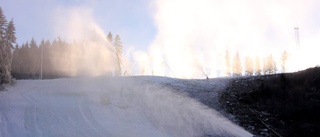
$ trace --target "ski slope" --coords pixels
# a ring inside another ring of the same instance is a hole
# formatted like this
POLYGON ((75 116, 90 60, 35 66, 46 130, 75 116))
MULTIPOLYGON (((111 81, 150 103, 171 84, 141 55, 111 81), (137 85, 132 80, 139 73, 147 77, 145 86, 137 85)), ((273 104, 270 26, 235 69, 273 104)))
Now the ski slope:
POLYGON ((218 90, 224 87, 225 80, 216 80, 214 83, 206 80, 185 80, 160 77, 127 77, 123 78, 98 77, 90 78, 79 78, 44 80, 18 80, 16 85, 8 88, 8 90, 0 92, 0 136, 3 137, 193 137, 224 136, 229 137, 231 136, 248 137, 253 135, 234 124, 222 116, 216 111, 205 106, 196 100, 204 100, 207 96, 215 96, 218 90), (208 90, 216 91, 210 93, 208 90))

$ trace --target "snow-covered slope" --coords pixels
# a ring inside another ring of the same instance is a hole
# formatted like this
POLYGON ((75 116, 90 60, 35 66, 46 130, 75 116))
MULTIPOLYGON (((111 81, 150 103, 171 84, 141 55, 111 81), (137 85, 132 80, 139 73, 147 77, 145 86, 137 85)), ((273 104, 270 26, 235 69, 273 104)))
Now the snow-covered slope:
POLYGON ((7 90, 0 93, 0 136, 5 137, 18 137, 22 136, 37 137, 99 137, 177 137, 234 136, 244 137, 251 136, 251 134, 221 116, 218 112, 203 105, 194 99, 183 94, 184 91, 196 97, 198 91, 200 93, 199 99, 204 97, 201 92, 218 88, 223 88, 224 80, 213 82, 202 80, 183 80, 160 77, 133 77, 119 78, 98 77, 94 78, 82 78, 66 79, 44 80, 18 80, 17 84, 7 90))

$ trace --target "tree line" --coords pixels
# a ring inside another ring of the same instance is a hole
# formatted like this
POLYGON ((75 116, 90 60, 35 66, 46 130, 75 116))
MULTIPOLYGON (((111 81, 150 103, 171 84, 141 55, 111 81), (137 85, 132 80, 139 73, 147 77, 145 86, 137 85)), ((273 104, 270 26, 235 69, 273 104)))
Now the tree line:
MULTIPOLYGON (((80 73, 85 73, 85 71, 81 71, 82 64, 85 64, 85 60, 89 60, 91 67, 97 68, 106 67, 110 67, 110 75, 121 75, 121 63, 122 49, 123 47, 121 39, 119 35, 116 35, 114 39, 110 31, 107 37, 108 41, 113 46, 115 51, 111 51, 111 54, 115 54, 115 58, 112 58, 112 55, 108 56, 105 52, 100 52, 101 48, 93 46, 89 44, 79 42, 69 43, 59 38, 59 37, 52 41, 46 40, 41 40, 40 45, 32 38, 31 40, 24 43, 20 46, 17 45, 14 49, 13 53, 12 70, 12 77, 19 79, 45 79, 76 76, 83 75, 80 73), (111 67, 108 63, 107 65, 106 60, 102 60, 102 58, 109 58, 107 61, 113 63, 111 67), (75 73, 73 69, 77 69, 75 73), (91 46, 92 48, 88 48, 91 46)), ((87 66, 83 68, 83 69, 87 69, 87 66)))
POLYGON ((34 38, 20 45, 16 44, 15 28, 13 20, 12 18, 8 23, 1 7, 0 8, 0 85, 10 83, 13 77, 19 79, 27 79, 50 78, 67 77, 81 74, 85 68, 82 64, 86 63, 93 68, 101 68, 99 71, 113 73, 109 75, 123 75, 122 64, 122 54, 123 44, 119 35, 113 36, 110 31, 106 37, 107 42, 102 43, 88 42, 88 41, 69 43, 63 40, 58 37, 52 41, 48 40, 42 40, 38 44, 34 38), (77 73, 71 70, 77 67, 81 68, 77 70, 77 73), (110 55, 104 55, 108 50, 110 55), (70 75, 69 73, 74 73, 74 75, 70 75), (109 70, 103 69, 105 68, 109 68, 109 70))
POLYGON ((225 55, 225 67, 226 65, 225 74, 228 76, 245 76, 264 75, 268 75, 275 74, 278 72, 286 72, 286 66, 288 55, 287 51, 283 51, 281 58, 281 63, 279 67, 278 66, 274 58, 271 54, 266 57, 261 59, 260 56, 256 56, 255 58, 248 56, 247 55, 244 59, 244 63, 241 62, 241 58, 239 52, 236 52, 232 60, 230 54, 228 50, 226 50, 225 55), (282 68, 279 71, 278 68, 282 68))

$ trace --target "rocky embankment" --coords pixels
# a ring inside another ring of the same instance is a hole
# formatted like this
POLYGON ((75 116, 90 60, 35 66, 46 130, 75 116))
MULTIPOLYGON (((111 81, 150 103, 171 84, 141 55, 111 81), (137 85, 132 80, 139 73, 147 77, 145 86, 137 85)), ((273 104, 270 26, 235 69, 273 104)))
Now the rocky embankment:
POLYGON ((316 67, 303 71, 295 73, 264 76, 242 77, 235 78, 230 82, 229 87, 225 89, 225 92, 220 92, 219 101, 225 112, 226 112, 235 116, 233 122, 237 123, 250 132, 258 136, 274 137, 295 136, 320 136, 320 68, 316 67))

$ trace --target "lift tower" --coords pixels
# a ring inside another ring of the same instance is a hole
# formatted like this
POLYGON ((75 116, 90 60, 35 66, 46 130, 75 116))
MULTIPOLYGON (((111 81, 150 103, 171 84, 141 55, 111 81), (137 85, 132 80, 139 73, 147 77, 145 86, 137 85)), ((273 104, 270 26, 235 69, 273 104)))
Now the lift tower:
POLYGON ((299 27, 295 27, 294 30, 295 30, 295 34, 296 48, 299 49, 300 48, 300 44, 299 31, 299 27))

